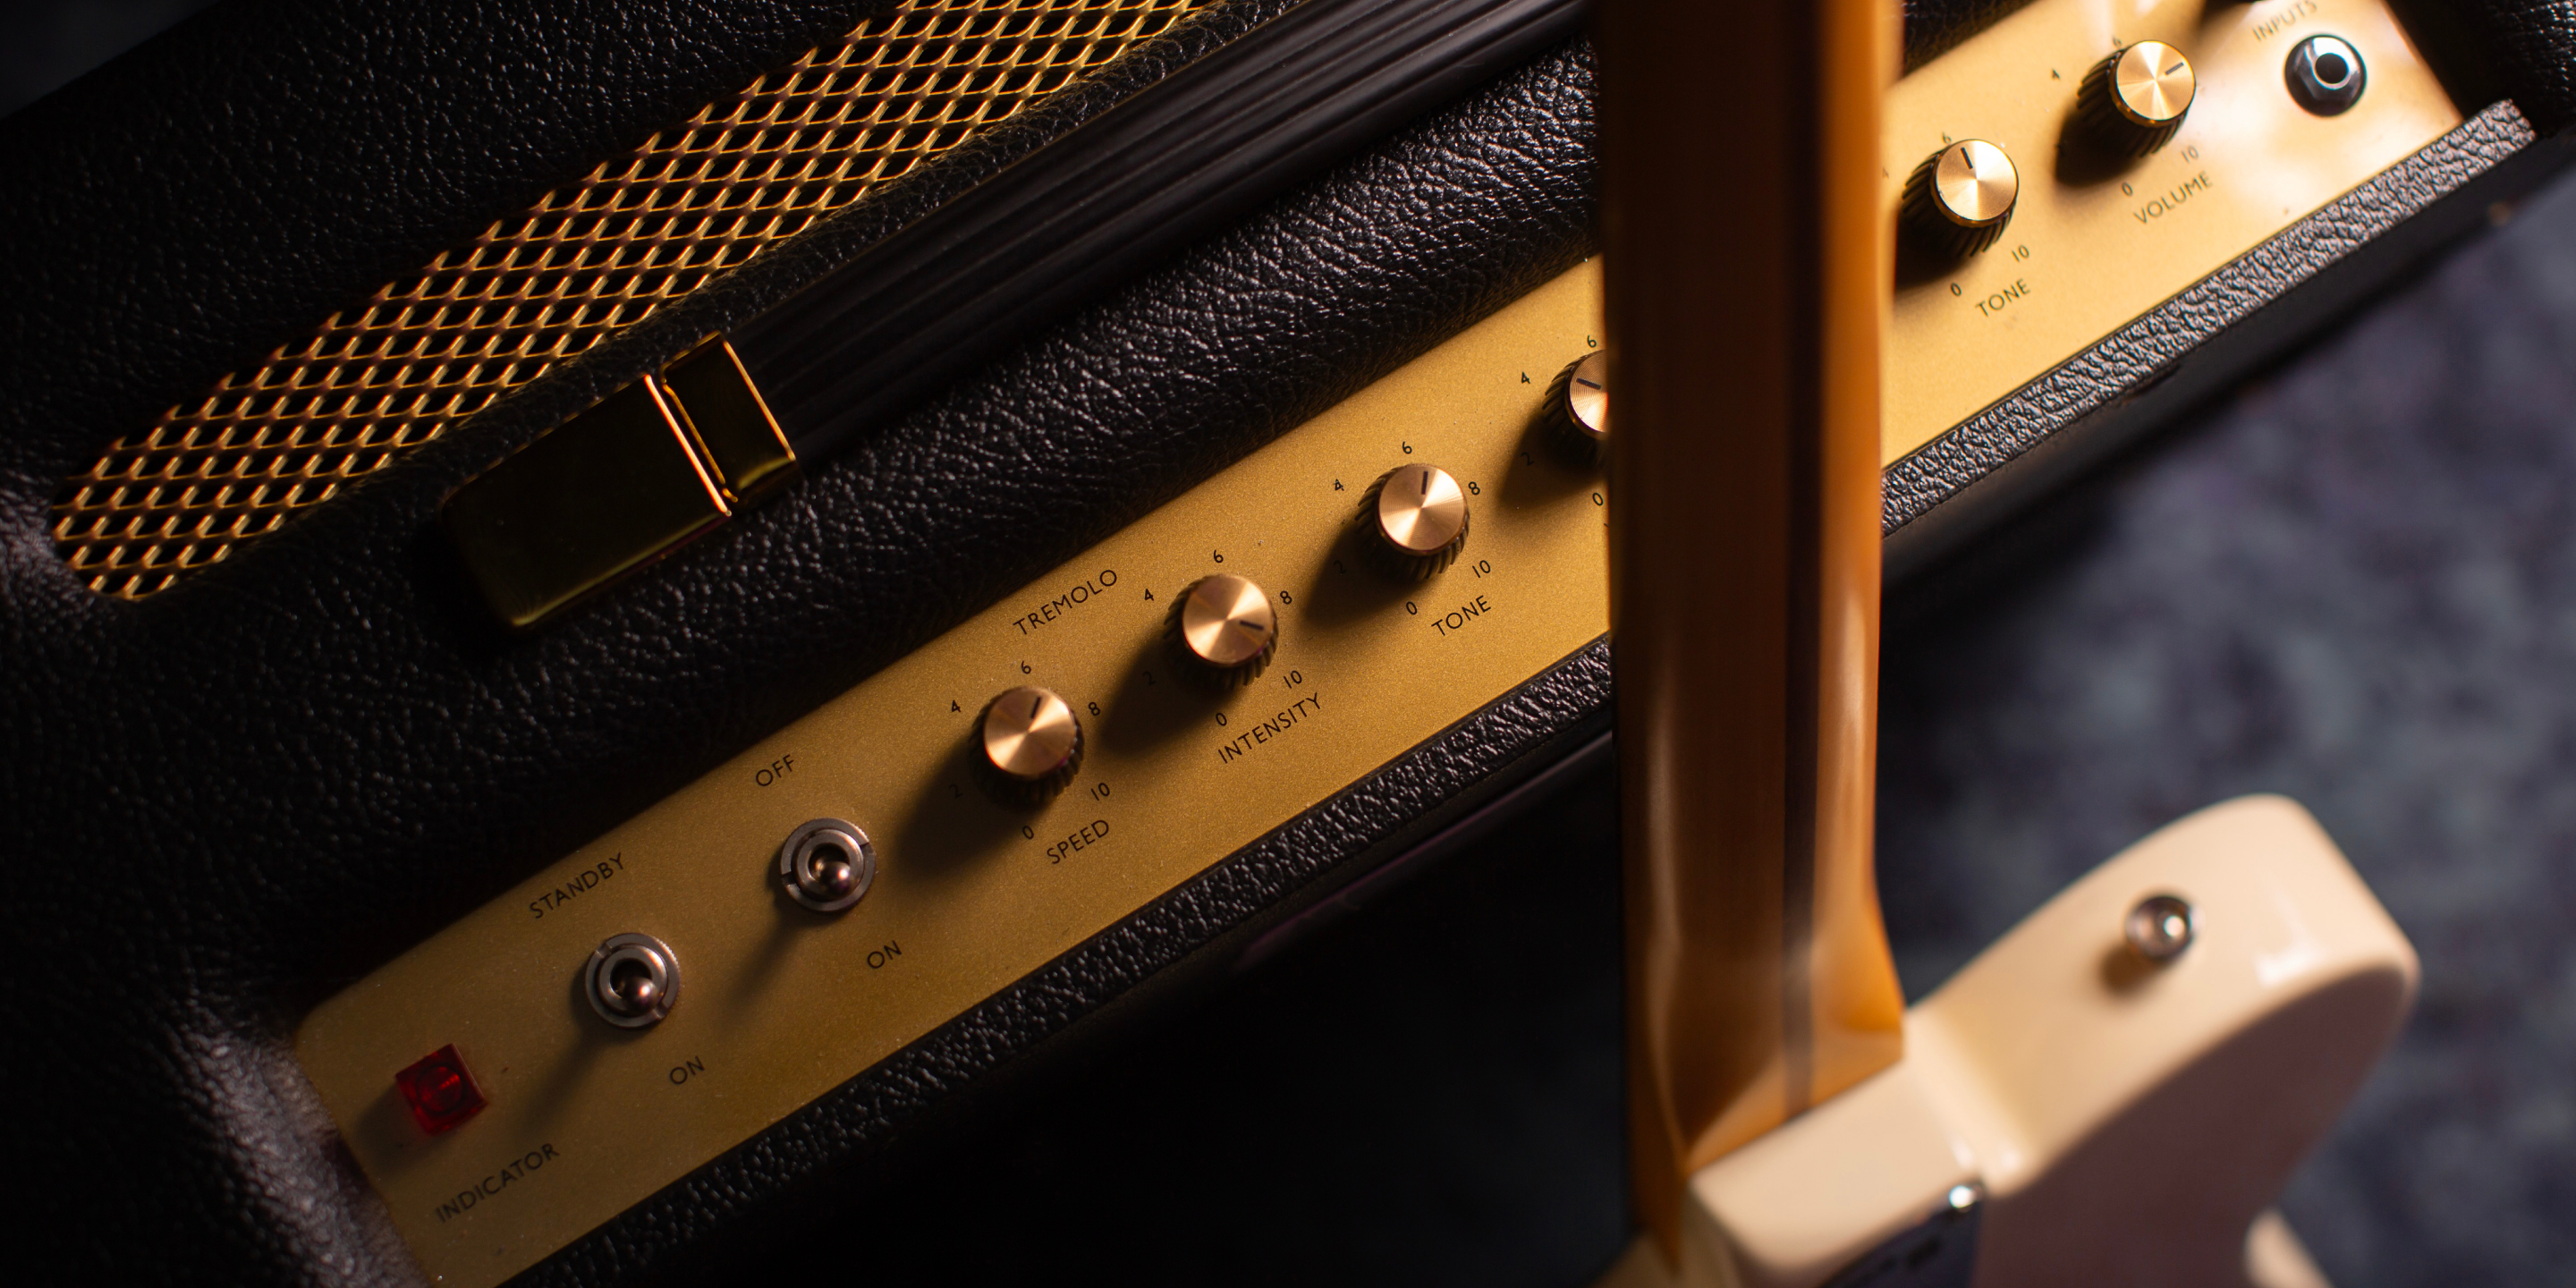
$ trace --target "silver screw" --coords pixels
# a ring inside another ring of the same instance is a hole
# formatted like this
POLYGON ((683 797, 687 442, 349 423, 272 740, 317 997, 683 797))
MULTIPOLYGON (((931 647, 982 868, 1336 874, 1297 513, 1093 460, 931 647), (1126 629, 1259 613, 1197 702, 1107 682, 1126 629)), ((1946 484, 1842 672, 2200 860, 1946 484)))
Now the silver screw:
POLYGON ((2124 935, 2131 949, 2145 960, 2157 963, 2167 962, 2181 955, 2193 942, 2196 930, 2196 915, 2192 905, 2180 897, 2172 894, 2155 894, 2141 900, 2130 910, 2124 922, 2124 935))

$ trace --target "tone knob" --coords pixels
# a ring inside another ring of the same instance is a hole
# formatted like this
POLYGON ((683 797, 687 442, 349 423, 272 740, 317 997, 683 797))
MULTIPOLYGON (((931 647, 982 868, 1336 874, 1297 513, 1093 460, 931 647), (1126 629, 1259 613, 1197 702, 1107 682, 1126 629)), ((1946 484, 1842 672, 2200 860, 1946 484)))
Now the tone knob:
POLYGON ((2018 174, 2012 162, 1999 146, 1970 138, 1947 145, 1923 161, 1910 176, 1904 194, 1902 211, 1905 228, 1929 250, 1950 259, 1963 258, 1992 246, 2009 221, 2018 193, 2018 174))
POLYGON ((1405 465, 1377 479, 1363 501, 1362 513, 1374 536, 1370 544, 1392 573, 1408 579, 1423 580, 1449 566, 1463 546, 1470 522, 1465 490, 1449 472, 1429 465, 1405 465))
POLYGON ((1265 590, 1245 577, 1219 573, 1203 578, 1184 591, 1174 604, 1167 620, 1167 636, 1189 671, 1227 687, 1248 683, 1265 669, 1279 644, 1278 617, 1265 590))
POLYGON ((2165 145, 2180 127, 2197 91, 2195 72, 2187 58, 2171 45, 2151 40, 2131 45, 2097 64, 2079 86, 2077 121, 2087 143, 2108 153, 2129 158, 2141 157, 2165 145))
POLYGON ((1084 755, 1084 734, 1072 706, 1053 692, 1033 685, 1009 689, 990 701, 977 720, 975 750, 988 787, 1007 800, 1029 804, 1042 803, 1062 791, 1078 771, 1084 755))
POLYGON ((1582 460, 1597 462, 1606 454, 1610 426, 1607 387, 1607 353, 1596 350, 1573 362, 1560 372, 1548 391, 1545 413, 1549 426, 1559 441, 1582 460))

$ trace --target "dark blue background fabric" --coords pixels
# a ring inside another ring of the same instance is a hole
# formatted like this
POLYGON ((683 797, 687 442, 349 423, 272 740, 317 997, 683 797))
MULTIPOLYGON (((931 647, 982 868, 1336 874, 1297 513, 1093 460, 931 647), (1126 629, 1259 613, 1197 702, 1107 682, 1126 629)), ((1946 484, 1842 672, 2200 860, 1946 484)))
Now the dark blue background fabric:
POLYGON ((2327 1148, 2298 1177, 2282 1206, 2339 1287, 2566 1282, 2576 1258, 2576 771, 2576 179, 2562 180, 2268 375, 2167 434, 2123 468, 1999 534, 1963 563, 1892 598, 1886 635, 1880 834, 1881 883, 1909 995, 1918 996, 2067 882, 2150 830, 2203 805, 2250 791, 2282 791, 2315 812, 2413 940, 2423 959, 2423 991, 2415 1019, 2327 1148))

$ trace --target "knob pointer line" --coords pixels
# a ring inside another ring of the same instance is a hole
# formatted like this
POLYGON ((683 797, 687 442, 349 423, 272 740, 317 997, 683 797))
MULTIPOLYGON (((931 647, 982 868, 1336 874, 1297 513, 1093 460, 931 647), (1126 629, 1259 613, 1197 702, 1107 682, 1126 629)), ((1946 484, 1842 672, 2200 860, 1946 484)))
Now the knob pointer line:
POLYGON ((1870 0, 1717 6, 1673 0, 1606 0, 1597 10, 1608 341, 1619 391, 1620 445, 1610 455, 1612 619, 1625 864, 1632 1195, 1669 1261, 1679 1253, 1683 1187, 1691 1172, 1899 1059, 1903 1007, 1876 900, 1871 856, 1880 540, 1878 361, 1892 284, 1890 211, 1880 205, 1880 98, 1894 74, 1894 11, 1870 0), (1703 50, 1736 50, 1726 75, 1707 75, 1703 50), (1713 137, 1731 141, 1723 151, 1677 143, 1713 137))

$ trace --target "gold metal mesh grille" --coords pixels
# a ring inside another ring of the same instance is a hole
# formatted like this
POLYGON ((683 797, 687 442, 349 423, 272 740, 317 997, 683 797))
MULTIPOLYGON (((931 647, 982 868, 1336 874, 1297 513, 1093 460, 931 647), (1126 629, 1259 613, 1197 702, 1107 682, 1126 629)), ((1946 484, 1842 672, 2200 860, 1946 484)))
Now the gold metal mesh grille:
POLYGON ((54 509, 52 534, 63 557, 100 592, 139 600, 214 562, 521 385, 851 202, 1221 0, 911 0, 584 176, 322 325, 255 368, 226 375, 198 402, 169 409, 145 435, 115 441, 88 471, 72 479, 54 509))

